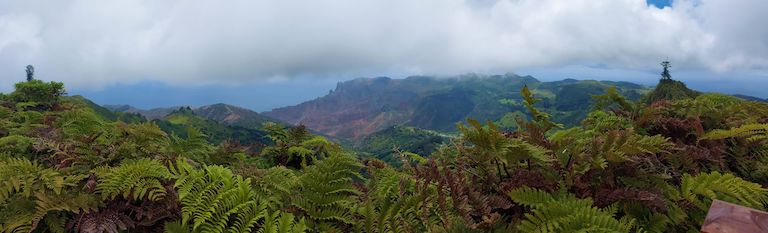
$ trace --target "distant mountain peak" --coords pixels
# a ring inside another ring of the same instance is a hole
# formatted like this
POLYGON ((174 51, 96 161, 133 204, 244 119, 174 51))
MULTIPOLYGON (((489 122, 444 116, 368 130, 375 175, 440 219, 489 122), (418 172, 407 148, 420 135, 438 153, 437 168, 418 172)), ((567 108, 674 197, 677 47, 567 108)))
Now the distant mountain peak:
POLYGON ((130 105, 105 105, 101 106, 103 107, 110 110, 110 111, 119 112, 129 112, 133 113, 140 109, 138 109, 130 105))

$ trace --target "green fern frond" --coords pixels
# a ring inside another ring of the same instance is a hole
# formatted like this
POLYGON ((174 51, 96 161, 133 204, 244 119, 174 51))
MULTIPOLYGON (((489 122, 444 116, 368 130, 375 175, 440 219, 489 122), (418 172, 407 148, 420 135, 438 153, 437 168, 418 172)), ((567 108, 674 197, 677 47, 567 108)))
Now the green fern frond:
POLYGON ((164 226, 163 227, 163 232, 168 233, 197 233, 200 231, 195 231, 191 230, 188 226, 178 221, 174 221, 170 222, 166 222, 164 226))
POLYGON ((253 185, 256 195, 259 199, 264 200, 269 204, 271 210, 281 209, 286 204, 285 201, 289 200, 297 186, 299 181, 295 171, 282 166, 278 166, 267 169, 262 176, 253 177, 253 185))
POLYGON ((302 198, 294 200, 292 205, 300 210, 309 218, 311 226, 324 222, 328 222, 346 224, 350 225, 354 224, 353 216, 355 207, 354 197, 361 194, 354 186, 353 179, 363 179, 357 171, 362 167, 353 156, 343 154, 333 155, 325 159, 319 161, 314 165, 307 167, 299 180, 299 185, 300 189, 299 194, 302 198))
POLYGON ((522 232, 628 232, 633 228, 635 224, 634 220, 624 219, 617 220, 614 216, 617 208, 601 209, 593 206, 591 199, 579 199, 571 195, 554 195, 540 190, 527 187, 523 187, 514 190, 508 193, 511 199, 517 203, 532 209, 530 213, 525 213, 525 220, 521 222, 517 225, 517 229, 522 232))
MULTIPOLYGON (((85 194, 70 194, 65 189, 76 185, 87 176, 83 175, 66 176, 54 169, 44 167, 36 162, 23 158, 10 158, 0 161, 0 205, 4 206, 0 210, 0 227, 7 232, 29 232, 37 228, 38 224, 50 213, 57 212, 73 212, 88 211, 95 208, 98 203, 85 194)), ((56 229, 49 226, 48 230, 52 231, 56 229)))
POLYGON ((545 132, 555 128, 561 129, 563 126, 562 124, 556 123, 550 120, 550 116, 548 113, 538 110, 534 105, 541 100, 534 98, 533 93, 529 89, 527 85, 522 88, 520 92, 524 100, 524 104, 529 111, 533 120, 541 127, 542 131, 545 132))
POLYGON ((193 127, 186 127, 187 138, 182 138, 173 134, 170 135, 170 144, 168 147, 169 152, 177 156, 183 156, 191 158, 197 161, 207 161, 209 154, 213 151, 211 146, 207 140, 208 136, 198 129, 193 127))
POLYGON ((50 168, 45 168, 34 161, 31 161, 25 158, 10 158, 0 162, 0 204, 16 193, 20 194, 24 197, 30 197, 36 192, 49 190, 56 194, 60 194, 64 188, 73 186, 86 177, 85 175, 67 176, 60 174, 57 170, 50 168))
POLYGON ((296 233, 303 232, 307 231, 307 227, 303 219, 296 221, 294 215, 289 213, 273 212, 272 214, 268 214, 265 219, 264 227, 256 231, 259 233, 296 233))
POLYGON ((114 198, 119 195, 126 199, 139 200, 146 198, 150 200, 155 201, 162 199, 166 195, 166 190, 162 183, 172 175, 167 170, 159 161, 148 159, 133 160, 125 161, 118 167, 96 169, 99 181, 96 187, 96 192, 100 194, 103 199, 109 199, 114 198))
POLYGON ((547 204, 556 201, 555 197, 551 194, 545 191, 525 186, 511 191, 507 194, 512 200, 519 204, 529 208, 539 208, 547 204))
POLYGON ((550 151, 540 146, 530 144, 522 140, 508 138, 503 135, 501 131, 496 125, 489 121, 485 126, 473 119, 468 119, 467 122, 471 127, 467 127, 461 124, 457 125, 458 129, 462 132, 464 139, 472 145, 471 152, 466 154, 474 160, 489 167, 491 161, 501 160, 505 164, 515 166, 522 162, 533 162, 533 164, 542 165, 547 164, 554 159, 550 156, 550 151))
POLYGON ((2 151, 11 154, 23 154, 28 152, 36 140, 35 139, 20 135, 12 135, 0 138, 0 151, 2 151))
POLYGON ((619 130, 626 129, 634 127, 630 119, 624 116, 620 116, 613 112, 608 112, 600 110, 596 111, 590 112, 587 116, 581 123, 584 127, 586 129, 594 130, 598 132, 606 132, 614 130, 619 130))
MULTIPOLYGON (((176 179, 176 187, 182 207, 182 216, 181 225, 191 224, 191 230, 206 232, 252 232, 271 223, 262 221, 269 217, 268 210, 268 202, 257 199, 257 192, 252 189, 251 180, 234 175, 231 170, 221 166, 207 166, 197 169, 180 159, 170 169, 172 177, 176 179)), ((295 229, 301 228, 297 225, 290 228, 295 229)))
POLYGON ((521 140, 512 139, 506 144, 504 152, 499 157, 507 164, 514 164, 519 163, 526 160, 534 161, 535 164, 539 164, 541 165, 550 163, 553 159, 550 155, 550 151, 542 147, 530 144, 525 142, 521 140))
POLYGON ((82 193, 74 194, 65 193, 59 194, 44 192, 35 192, 33 200, 14 200, 14 202, 23 203, 28 203, 27 207, 17 208, 13 218, 9 219, 5 219, 5 221, 0 223, 3 232, 30 232, 37 228, 38 224, 51 213, 64 212, 77 213, 95 211, 100 203, 98 199, 94 196, 82 193))
POLYGON ((58 126, 68 137, 86 137, 104 132, 106 123, 100 119, 92 109, 88 108, 80 108, 71 111, 67 111, 61 114, 61 118, 57 122, 58 126))
POLYGON ((765 204, 768 203, 768 190, 758 184, 747 181, 728 173, 722 174, 718 172, 702 173, 696 176, 692 176, 688 174, 683 174, 682 182, 680 187, 683 198, 693 203, 701 210, 707 210, 712 200, 717 199, 758 209, 763 209, 765 204))
MULTIPOLYGON (((371 233, 404 232, 441 232, 438 227, 445 227, 445 220, 451 216, 444 216, 441 212, 436 195, 437 188, 429 188, 425 190, 416 190, 415 182, 411 177, 399 172, 391 167, 373 170, 369 185, 368 197, 358 211, 362 218, 357 225, 357 231, 371 233)), ((446 199, 445 210, 450 209, 450 204, 446 199)))
POLYGON ((725 130, 720 129, 711 131, 702 136, 701 139, 708 139, 715 140, 720 139, 740 137, 745 138, 754 136, 759 135, 768 135, 768 124, 747 124, 738 127, 725 130))

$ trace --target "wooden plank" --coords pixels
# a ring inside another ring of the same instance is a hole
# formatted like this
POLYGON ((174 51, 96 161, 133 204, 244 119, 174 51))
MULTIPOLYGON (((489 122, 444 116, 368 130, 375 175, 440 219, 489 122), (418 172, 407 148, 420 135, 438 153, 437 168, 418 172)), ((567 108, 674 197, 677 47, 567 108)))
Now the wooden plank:
POLYGON ((758 210, 717 200, 714 200, 710 208, 700 231, 703 233, 764 233, 768 232, 768 212, 758 210))

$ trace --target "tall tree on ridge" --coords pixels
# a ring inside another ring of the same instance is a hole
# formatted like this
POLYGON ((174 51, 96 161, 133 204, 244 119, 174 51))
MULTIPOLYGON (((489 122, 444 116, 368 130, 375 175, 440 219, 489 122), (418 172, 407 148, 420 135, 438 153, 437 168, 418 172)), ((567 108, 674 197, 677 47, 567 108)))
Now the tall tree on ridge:
POLYGON ((660 64, 663 66, 663 72, 661 73, 663 81, 664 80, 671 80, 671 76, 669 72, 669 68, 671 67, 670 63, 667 59, 660 64))
POLYGON ((27 65, 26 68, 27 77, 27 81, 32 81, 34 77, 34 67, 31 65, 27 65))

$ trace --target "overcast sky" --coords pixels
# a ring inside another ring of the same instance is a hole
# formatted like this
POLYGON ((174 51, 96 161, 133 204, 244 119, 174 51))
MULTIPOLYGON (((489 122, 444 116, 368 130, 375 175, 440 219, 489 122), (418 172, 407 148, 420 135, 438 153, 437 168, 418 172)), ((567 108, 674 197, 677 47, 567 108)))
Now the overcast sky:
POLYGON ((611 70, 609 79, 647 82, 656 78, 659 60, 670 58, 676 71, 710 77, 724 77, 768 83, 768 0, 677 0, 660 8, 642 0, 282 0, 202 1, 78 0, 69 1, 0 0, 0 91, 7 91, 24 76, 24 65, 34 64, 41 79, 63 81, 72 90, 93 93, 120 86, 139 87, 148 83, 163 85, 167 88, 198 88, 206 86, 271 85, 292 80, 342 80, 364 76, 424 74, 449 75, 471 72, 484 73, 530 73, 542 76, 569 75, 568 70, 574 70, 573 77, 606 76, 602 71, 611 70))

